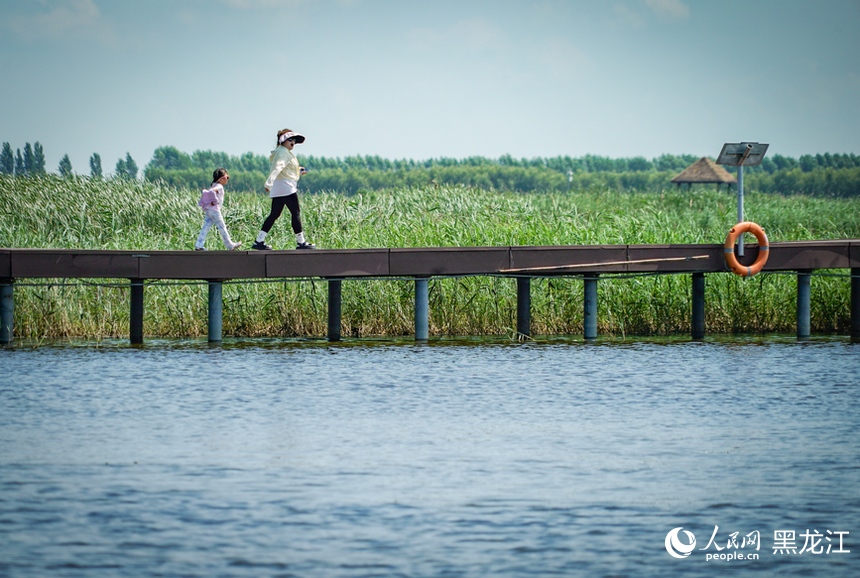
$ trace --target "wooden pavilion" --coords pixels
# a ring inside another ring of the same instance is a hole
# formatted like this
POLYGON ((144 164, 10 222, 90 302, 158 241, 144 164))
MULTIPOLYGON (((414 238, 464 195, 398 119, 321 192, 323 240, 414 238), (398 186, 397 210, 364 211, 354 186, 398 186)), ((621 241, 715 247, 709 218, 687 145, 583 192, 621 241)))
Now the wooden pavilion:
POLYGON ((693 184, 716 184, 718 189, 723 184, 730 186, 737 183, 736 177, 731 174, 708 157, 702 157, 672 179, 671 182, 676 184, 679 188, 682 184, 687 184, 689 188, 693 184))

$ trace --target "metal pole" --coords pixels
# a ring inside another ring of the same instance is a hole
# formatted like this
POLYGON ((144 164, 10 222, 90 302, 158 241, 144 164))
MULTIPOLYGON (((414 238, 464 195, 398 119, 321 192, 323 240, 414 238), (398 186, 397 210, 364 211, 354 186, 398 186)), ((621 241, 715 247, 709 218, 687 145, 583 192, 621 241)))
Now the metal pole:
POLYGON ((531 277, 517 277, 517 332, 519 336, 530 337, 530 285, 531 277))
MULTIPOLYGON (((739 223, 744 221, 743 170, 743 164, 738 164, 737 191, 737 222, 739 223)), ((743 233, 738 238, 738 256, 743 257, 744 255, 744 248, 743 233)))
POLYGON ((415 280, 415 340, 427 340, 429 337, 429 296, 428 279, 423 278, 415 280))
POLYGON ((851 342, 860 343, 860 268, 851 268, 851 295, 850 299, 851 315, 851 342))
POLYGON ((144 306, 144 284, 142 279, 130 279, 130 342, 134 345, 143 343, 143 328, 144 306))
POLYGON ((222 326, 223 310, 222 287, 222 282, 218 281, 209 281, 208 286, 208 341, 211 343, 218 343, 222 341, 222 326))
POLYGON ((705 335, 705 276, 703 272, 697 272, 692 274, 692 329, 691 333, 693 339, 703 339, 705 335))
POLYGON ((328 282, 328 325, 327 329, 329 342, 336 342, 341 340, 341 314, 342 292, 342 281, 339 279, 330 279, 328 282))
POLYGON ((584 339, 595 339, 597 336, 597 313, 598 309, 597 305, 598 293, 597 288, 598 274, 585 275, 584 284, 584 339))
POLYGON ((811 277, 809 271, 798 271, 797 278, 797 308, 796 312, 797 320, 797 339, 807 339, 810 335, 810 281, 811 277))
POLYGON ((14 315, 14 292, 13 281, 10 279, 3 279, 0 283, 0 345, 7 345, 12 343, 13 339, 14 315))

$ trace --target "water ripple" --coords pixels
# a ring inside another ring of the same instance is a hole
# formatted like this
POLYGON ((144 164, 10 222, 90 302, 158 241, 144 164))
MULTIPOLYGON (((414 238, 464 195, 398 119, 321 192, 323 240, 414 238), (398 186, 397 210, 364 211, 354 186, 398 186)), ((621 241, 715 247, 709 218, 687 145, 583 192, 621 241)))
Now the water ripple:
POLYGON ((141 348, 46 347, 0 353, 0 575, 127 576, 177 575, 282 576, 632 576, 760 574, 852 576, 850 554, 780 557, 771 553, 775 529, 857 532, 860 449, 853 441, 860 418, 860 348, 842 341, 798 343, 778 339, 726 342, 489 344, 485 343, 331 345, 246 342, 214 348, 166 342, 141 348), (703 551, 677 561, 664 548, 666 533, 678 526, 693 532, 703 548, 713 532, 724 545, 732 533, 761 532, 760 560, 706 563, 703 551))

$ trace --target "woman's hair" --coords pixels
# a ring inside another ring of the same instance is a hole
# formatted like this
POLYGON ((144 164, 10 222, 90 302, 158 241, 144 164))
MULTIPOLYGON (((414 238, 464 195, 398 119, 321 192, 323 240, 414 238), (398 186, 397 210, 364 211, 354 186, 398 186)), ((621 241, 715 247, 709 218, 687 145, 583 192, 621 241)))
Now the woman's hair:
POLYGON ((228 173, 226 169, 222 167, 219 167, 213 172, 213 176, 212 183, 216 182, 221 178, 228 175, 228 173))

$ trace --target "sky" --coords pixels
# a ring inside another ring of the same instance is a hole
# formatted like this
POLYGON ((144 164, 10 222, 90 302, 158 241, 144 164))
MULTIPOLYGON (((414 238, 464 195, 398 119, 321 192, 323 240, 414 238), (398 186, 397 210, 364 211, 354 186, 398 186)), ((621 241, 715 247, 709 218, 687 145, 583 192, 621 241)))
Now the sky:
POLYGON ((620 158, 689 154, 716 158, 724 142, 768 142, 768 154, 860 153, 860 0, 237 0, 0 0, 0 141, 22 150, 27 142, 43 144, 48 172, 55 172, 63 155, 68 153, 75 173, 89 174, 89 156, 98 152, 107 175, 128 152, 142 170, 158 147, 269 155, 279 128, 290 128, 307 136, 298 154, 331 157, 377 155, 391 160, 512 156, 516 158, 597 155, 620 158))

